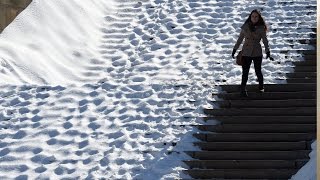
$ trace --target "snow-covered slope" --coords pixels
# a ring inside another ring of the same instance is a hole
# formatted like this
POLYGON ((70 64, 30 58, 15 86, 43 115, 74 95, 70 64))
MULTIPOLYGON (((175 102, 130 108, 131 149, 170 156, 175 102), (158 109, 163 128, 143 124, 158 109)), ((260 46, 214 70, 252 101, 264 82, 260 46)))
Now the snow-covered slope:
POLYGON ((99 49, 102 34, 101 30, 104 17, 109 13, 114 14, 114 1, 106 3, 102 1, 95 1, 91 2, 81 1, 48 1, 34 0, 3 32, 0 37, 0 63, 1 61, 0 71, 1 83, 20 84, 28 83, 31 84, 55 84, 78 83, 97 82, 97 77, 92 78, 91 71, 93 59, 100 54, 99 49))
MULTIPOLYGON (((107 0, 82 1, 78 0, 34 0, 0 36, 0 179, 46 179, 87 179, 172 179, 186 176, 179 171, 187 167, 181 161, 190 158, 183 151, 196 149, 192 146, 194 129, 188 125, 202 123, 202 106, 209 106, 212 92, 218 91, 216 84, 239 84, 241 77, 241 67, 235 65, 230 55, 242 24, 252 9, 260 8, 270 28, 268 33, 272 55, 276 59, 274 62, 264 59, 263 68, 265 83, 285 83, 284 74, 293 69, 289 60, 300 60, 300 55, 293 49, 311 49, 308 45, 291 44, 284 42, 284 38, 308 37, 312 32, 308 27, 316 27, 316 17, 315 10, 307 9, 303 1, 286 4, 273 0, 257 0, 253 1, 241 0, 226 1, 218 0, 107 0), (290 17, 297 27, 306 27, 296 35, 287 30, 293 26, 282 21, 290 17), (291 50, 286 54, 280 53, 281 50, 291 50), (308 11, 312 12, 307 16, 303 15, 308 11)), ((296 177, 315 177, 315 159, 302 169, 296 177)), ((248 83, 255 83, 255 76, 252 68, 248 83)), ((316 1, 309 2, 315 5, 316 1)))

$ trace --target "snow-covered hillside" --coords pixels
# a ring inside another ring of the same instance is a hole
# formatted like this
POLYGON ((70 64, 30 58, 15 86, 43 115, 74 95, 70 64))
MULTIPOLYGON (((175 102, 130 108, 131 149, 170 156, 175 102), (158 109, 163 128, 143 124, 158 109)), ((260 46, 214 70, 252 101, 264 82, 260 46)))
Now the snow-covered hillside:
MULTIPOLYGON (((289 2, 272 0, 234 0, 230 1, 218 0, 96 0, 89 1, 77 0, 35 0, 0 35, 0 179, 167 179, 183 178, 187 176, 180 172, 187 167, 181 160, 191 159, 182 151, 197 149, 191 143, 196 140, 191 136, 195 130, 190 125, 202 123, 202 107, 211 105, 207 101, 212 100, 211 93, 218 91, 217 84, 239 84, 241 79, 241 67, 237 66, 231 56, 231 51, 240 31, 240 27, 253 9, 260 9, 270 29, 268 35, 272 55, 276 61, 263 60, 263 70, 265 83, 285 83, 284 74, 293 70, 291 60, 300 60, 301 56, 294 49, 312 49, 307 45, 284 42, 286 38, 305 38, 314 33, 309 29, 316 27, 316 10, 307 8, 303 0, 289 2), (291 33, 299 28, 299 34, 291 33), (289 50, 286 55, 281 50, 289 50)), ((299 171, 294 179, 315 179, 315 155, 313 151, 311 161, 299 171)), ((255 83, 255 73, 250 69, 249 84, 255 83)), ((317 5, 314 0, 308 4, 317 5)))

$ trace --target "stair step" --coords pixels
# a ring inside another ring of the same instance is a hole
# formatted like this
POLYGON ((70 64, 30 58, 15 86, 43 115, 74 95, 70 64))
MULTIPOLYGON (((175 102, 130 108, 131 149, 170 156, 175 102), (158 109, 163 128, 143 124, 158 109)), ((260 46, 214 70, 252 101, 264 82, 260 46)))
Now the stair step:
POLYGON ((273 108, 282 107, 315 107, 317 102, 316 103, 316 99, 292 99, 288 100, 245 100, 247 101, 240 100, 236 100, 216 101, 212 101, 212 104, 216 104, 219 105, 220 108, 245 108, 243 107, 251 108, 255 107, 256 108, 265 107, 263 108, 270 107, 275 107, 273 108))
POLYGON ((197 179, 202 178, 212 178, 217 179, 215 178, 232 179, 252 179, 256 178, 261 180, 262 179, 278 179, 276 180, 284 179, 288 179, 298 171, 299 170, 293 169, 257 169, 253 171, 252 169, 229 169, 225 170, 211 169, 204 170, 198 169, 194 169, 190 170, 184 170, 183 172, 190 175, 192 177, 197 179))
POLYGON ((316 83, 317 81, 317 79, 315 78, 288 78, 290 79, 286 79, 287 83, 316 83))
POLYGON ((299 169, 308 162, 308 158, 303 160, 194 160, 184 161, 184 163, 188 165, 191 169, 195 168, 200 169, 253 169, 251 170, 260 169, 299 169))
POLYGON ((302 54, 309 55, 317 55, 317 50, 315 49, 310 50, 300 49, 302 50, 297 50, 297 52, 302 54))
MULTIPOLYGON (((311 38, 316 38, 317 36, 318 35, 314 32, 304 32, 306 33, 299 32, 291 33, 283 32, 285 33, 281 33, 281 36, 284 38, 295 38, 297 36, 307 36, 311 38)), ((312 31, 315 29, 309 29, 312 31)), ((281 28, 278 28, 278 32, 279 30, 281 28)))
POLYGON ((317 71, 317 67, 315 66, 297 66, 295 67, 294 68, 294 72, 316 72, 317 71))
POLYGON ((211 142, 282 142, 287 141, 285 142, 306 141, 312 141, 316 138, 316 134, 314 133, 201 133, 197 134, 192 135, 200 140, 211 142))
POLYGON ((297 72, 295 73, 286 73, 286 76, 289 78, 304 78, 306 77, 311 78, 315 78, 317 77, 317 73, 315 72, 297 72))
POLYGON ((305 55, 316 55, 317 53, 317 51, 315 50, 297 50, 297 52, 305 55))
POLYGON ((220 124, 218 125, 196 125, 197 128, 202 131, 207 131, 219 133, 315 133, 316 131, 316 124, 220 124))
POLYGON ((303 55, 303 59, 306 61, 316 61, 317 60, 317 56, 315 55, 303 55))
POLYGON ((248 95, 250 97, 243 98, 245 97, 241 97, 239 92, 229 93, 225 93, 217 94, 217 97, 221 98, 225 100, 238 100, 242 99, 259 100, 278 100, 297 99, 315 99, 316 97, 316 91, 310 91, 290 92, 268 92, 268 91, 263 93, 251 92, 249 90, 248 95))
MULTIPOLYGON (((287 5, 282 8, 287 9, 297 8, 294 10, 301 10, 305 11, 307 9, 313 9, 315 10, 317 6, 315 5, 301 6, 301 3, 305 1, 283 1, 281 2, 282 1, 278 2, 279 4, 282 3, 283 5, 287 5), (292 5, 295 4, 297 5, 292 5)), ((313 4, 317 4, 316 3, 312 3, 312 2, 313 1, 309 1, 311 5, 311 3, 313 4)))
POLYGON ((317 40, 318 39, 314 38, 312 39, 289 39, 285 40, 291 43, 300 42, 298 43, 305 44, 316 44, 317 40))
POLYGON ((305 60, 303 61, 298 61, 292 62, 293 65, 298 66, 317 66, 317 61, 305 60))
MULTIPOLYGON (((316 83, 308 83, 302 84, 298 83, 300 84, 265 84, 264 87, 266 92, 286 92, 305 91, 316 91, 316 83)), ((232 92, 239 92, 240 90, 240 85, 220 85, 219 87, 223 90, 221 91, 232 92)), ((258 90, 258 85, 247 85, 246 87, 248 91, 249 91, 253 92, 258 90)), ((314 73, 313 71, 312 73, 314 73)), ((295 99, 297 99, 296 97, 295 99)))
POLYGON ((309 143, 305 141, 301 141, 299 142, 195 142, 194 145, 198 146, 201 150, 210 151, 225 151, 223 150, 230 151, 238 151, 236 150, 243 151, 268 151, 272 150, 279 151, 283 150, 287 151, 294 150, 309 150, 311 147, 311 143, 309 143))
POLYGON ((215 115, 219 116, 223 115, 228 116, 244 115, 251 116, 249 115, 256 116, 262 115, 269 116, 277 116, 275 115, 282 116, 309 116, 314 115, 318 112, 316 112, 316 107, 291 107, 287 108, 233 108, 213 109, 204 109, 204 113, 210 115, 215 115))
POLYGON ((309 154, 312 150, 297 150, 295 151, 186 151, 184 152, 190 156, 190 157, 201 160, 286 160, 305 159, 309 159, 309 154))
POLYGON ((204 121, 211 121, 211 120, 215 121, 219 121, 223 124, 273 124, 316 124, 316 117, 315 115, 313 116, 213 116, 203 117, 204 121))
MULTIPOLYGON (((310 30, 314 32, 316 32, 317 27, 314 25, 311 26, 305 22, 298 22, 295 20, 290 20, 292 21, 287 20, 286 22, 273 22, 272 24, 278 25, 277 26, 277 28, 273 28, 279 30, 279 29, 286 30, 284 29, 291 30, 296 30, 302 32, 306 32, 306 30, 310 30), (297 24, 301 25, 297 27, 296 26, 292 26, 293 25, 297 25, 297 24), (289 24, 290 26, 288 26, 289 24), (307 25, 309 26, 306 26, 307 25)), ((302 10, 300 6, 296 11, 301 13, 302 12, 310 13, 311 12, 317 12, 315 11, 310 11, 302 10)), ((287 8, 289 8, 288 6, 287 8)), ((290 8, 292 8, 291 6, 290 8)))

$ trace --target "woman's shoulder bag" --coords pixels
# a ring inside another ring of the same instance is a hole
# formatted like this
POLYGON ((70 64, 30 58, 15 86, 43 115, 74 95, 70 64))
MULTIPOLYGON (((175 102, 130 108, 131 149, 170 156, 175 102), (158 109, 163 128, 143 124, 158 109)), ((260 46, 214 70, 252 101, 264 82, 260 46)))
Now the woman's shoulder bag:
POLYGON ((241 50, 236 57, 236 63, 237 65, 241 65, 241 67, 243 63, 242 52, 241 50))

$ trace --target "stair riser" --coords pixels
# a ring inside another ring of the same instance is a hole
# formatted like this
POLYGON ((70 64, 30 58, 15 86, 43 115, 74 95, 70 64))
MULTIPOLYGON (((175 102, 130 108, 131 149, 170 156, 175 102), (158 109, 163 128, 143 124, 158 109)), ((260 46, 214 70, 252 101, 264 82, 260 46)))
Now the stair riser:
MULTIPOLYGON (((279 84, 281 85, 275 84, 266 84, 264 87, 266 92, 287 92, 306 91, 316 91, 317 89, 316 83, 312 84, 307 83, 305 84, 279 84)), ((225 91, 229 93, 234 92, 240 92, 240 86, 238 85, 221 85, 220 87, 222 91, 225 91)), ((249 92, 256 92, 258 89, 258 85, 247 85, 246 88, 249 92)), ((296 97, 295 99, 297 99, 296 97)))
POLYGON ((242 99, 255 100, 278 100, 297 99, 315 99, 316 97, 316 92, 314 91, 310 92, 303 92, 293 93, 295 92, 289 93, 266 93, 260 94, 248 92, 249 97, 245 98, 241 97, 240 94, 241 93, 223 94, 218 94, 217 96, 222 99, 225 100, 238 100, 242 99))
POLYGON ((308 78, 292 78, 290 79, 286 79, 287 83, 316 83, 317 81, 317 79, 313 78, 312 79, 308 78))
POLYGON ((193 158, 201 160, 288 160, 303 159, 307 159, 309 158, 308 154, 312 151, 304 151, 203 151, 189 152, 188 154, 193 158))
POLYGON ((194 134, 194 136, 200 140, 204 141, 213 142, 287 142, 308 141, 313 141, 315 138, 315 133, 293 133, 295 134, 289 133, 281 133, 273 134, 267 133, 269 134, 256 133, 244 134, 246 133, 240 134, 231 134, 221 133, 219 134, 194 134))
MULTIPOLYGON (((290 55, 291 55, 290 53, 294 52, 299 54, 303 56, 313 56, 317 55, 317 54, 316 50, 295 50, 286 49, 278 51, 283 54, 290 55)), ((295 55, 292 57, 296 57, 300 55, 295 55)), ((311 45, 310 43, 311 46, 308 46, 312 48, 312 43, 311 45)), ((313 33, 309 33, 313 35, 315 34, 313 33)))
POLYGON ((290 127, 286 128, 273 128, 269 127, 265 128, 258 128, 254 129, 242 127, 243 128, 218 128, 220 127, 214 128, 215 127, 210 128, 200 129, 203 131, 207 131, 219 133, 315 133, 316 131, 316 126, 312 127, 308 127, 300 128, 299 129, 290 127))
POLYGON ((304 40, 302 39, 297 41, 301 42, 299 43, 305 44, 309 44, 316 45, 317 39, 306 39, 304 40))
POLYGON ((313 73, 315 72, 311 73, 288 73, 285 75, 289 78, 315 78, 317 77, 317 73, 313 73))
POLYGON ((267 171, 269 170, 254 170, 256 171, 248 170, 243 170, 241 171, 237 170, 233 171, 221 170, 222 171, 214 170, 189 170, 183 171, 186 173, 190 175, 191 177, 196 178, 214 178, 235 179, 251 179, 255 178, 260 179, 278 179, 276 180, 283 179, 288 179, 294 174, 298 171, 296 170, 286 170, 280 169, 282 170, 267 171))
POLYGON ((219 101, 213 102, 211 103, 219 105, 220 108, 275 108, 294 107, 315 107, 316 105, 316 101, 315 99, 313 100, 279 100, 259 101, 219 101))
POLYGON ((257 143, 241 142, 235 143, 237 142, 223 143, 225 142, 218 143, 220 142, 196 142, 198 143, 193 143, 197 146, 202 150, 213 151, 237 151, 235 150, 244 151, 263 151, 274 150, 278 151, 283 150, 287 151, 292 150, 306 150, 310 149, 310 145, 308 146, 306 142, 261 142, 257 143))
POLYGON ((294 72, 316 72, 317 67, 316 66, 312 67, 314 66, 298 66, 294 67, 294 72))
POLYGON ((315 55, 303 55, 303 59, 307 61, 316 61, 317 60, 317 56, 315 55))
POLYGON ((291 43, 295 43, 298 42, 302 44, 306 44, 315 45, 317 40, 318 39, 288 39, 284 40, 287 41, 291 43))
POLYGON ((195 168, 200 169, 254 169, 252 170, 259 169, 299 169, 308 162, 306 161, 291 161, 275 160, 271 161, 265 160, 266 161, 258 160, 251 161, 249 160, 236 160, 238 161, 230 160, 220 160, 208 161, 202 160, 204 161, 198 160, 200 161, 185 161, 185 162, 191 169, 195 168))
POLYGON ((314 60, 303 60, 305 61, 301 61, 293 62, 292 64, 297 67, 298 66, 315 66, 316 67, 317 66, 317 62, 314 60))
POLYGON ((267 116, 269 117, 263 116, 215 116, 213 117, 204 117, 203 119, 206 121, 220 121, 222 125, 223 124, 316 124, 316 116, 267 116))
POLYGON ((204 109, 204 113, 210 115, 217 116, 221 115, 220 116, 224 115, 225 116, 257 116, 261 115, 262 116, 311 116, 316 114, 316 108, 314 107, 309 107, 305 108, 253 108, 249 109, 251 108, 236 109, 238 108, 230 109, 204 109))
POLYGON ((302 54, 305 55, 316 55, 317 53, 317 51, 315 50, 297 50, 297 52, 302 54))

